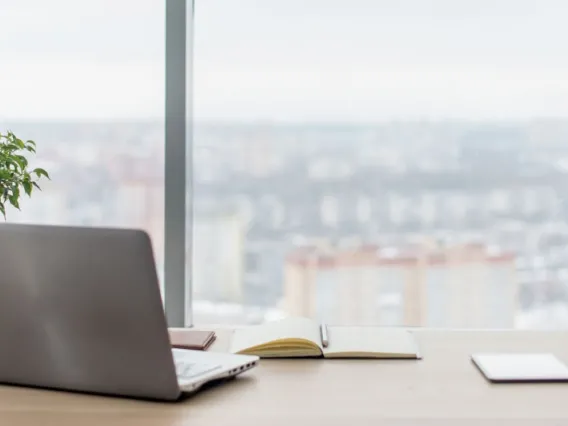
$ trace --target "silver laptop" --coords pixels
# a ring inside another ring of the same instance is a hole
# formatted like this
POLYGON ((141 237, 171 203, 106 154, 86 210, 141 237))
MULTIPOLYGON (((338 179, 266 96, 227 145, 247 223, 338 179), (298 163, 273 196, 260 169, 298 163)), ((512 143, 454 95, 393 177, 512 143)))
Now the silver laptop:
POLYGON ((177 400, 185 393, 195 391, 209 382, 238 375, 258 365, 258 357, 233 354, 171 349, 150 238, 144 231, 136 230, 31 225, 2 223, 0 227, 0 382, 6 384, 161 400, 177 400))

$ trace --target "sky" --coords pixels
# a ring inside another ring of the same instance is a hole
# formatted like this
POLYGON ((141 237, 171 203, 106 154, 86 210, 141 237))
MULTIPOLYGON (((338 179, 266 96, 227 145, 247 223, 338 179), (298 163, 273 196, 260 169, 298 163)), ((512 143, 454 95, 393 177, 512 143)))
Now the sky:
MULTIPOLYGON (((568 1, 557 0, 196 0, 194 35, 193 99, 195 119, 370 122, 397 119, 518 119, 568 116, 568 52, 563 44, 568 38, 568 1)), ((164 118, 165 1, 161 0, 99 0, 86 2, 73 0, 1 0, 0 5, 0 121, 20 119, 41 120, 164 118)))

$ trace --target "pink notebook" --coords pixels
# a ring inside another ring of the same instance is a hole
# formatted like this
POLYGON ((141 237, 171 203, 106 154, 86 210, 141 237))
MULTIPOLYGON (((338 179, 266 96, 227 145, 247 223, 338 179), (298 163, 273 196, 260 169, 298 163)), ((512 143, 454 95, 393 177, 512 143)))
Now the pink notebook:
POLYGON ((198 350, 205 350, 209 348, 211 344, 215 341, 216 337, 215 333, 211 331, 207 331, 188 329, 169 329, 169 334, 172 347, 176 348, 198 350))

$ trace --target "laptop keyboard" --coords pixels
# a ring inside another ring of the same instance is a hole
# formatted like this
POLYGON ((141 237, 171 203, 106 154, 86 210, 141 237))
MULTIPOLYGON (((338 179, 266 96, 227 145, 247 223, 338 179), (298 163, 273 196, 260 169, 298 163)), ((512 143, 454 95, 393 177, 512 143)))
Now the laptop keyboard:
POLYGON ((198 362, 180 361, 176 361, 175 365, 177 377, 183 379, 190 379, 195 378, 199 376, 213 371, 221 368, 221 365, 214 364, 210 364, 198 362))

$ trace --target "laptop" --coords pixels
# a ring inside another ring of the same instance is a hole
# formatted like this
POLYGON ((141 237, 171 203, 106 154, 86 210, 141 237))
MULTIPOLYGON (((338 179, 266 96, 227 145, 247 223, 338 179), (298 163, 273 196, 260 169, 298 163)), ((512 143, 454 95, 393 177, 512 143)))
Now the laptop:
POLYGON ((210 382, 234 377, 256 366, 260 360, 254 356, 175 349, 171 347, 150 237, 143 230, 39 225, 2 223, 0 227, 0 383, 6 384, 147 399, 175 401, 210 382))

